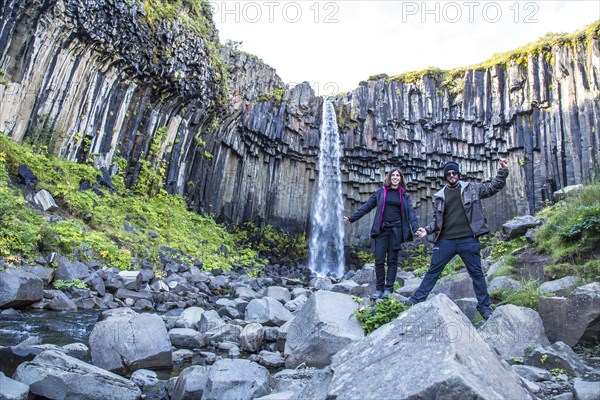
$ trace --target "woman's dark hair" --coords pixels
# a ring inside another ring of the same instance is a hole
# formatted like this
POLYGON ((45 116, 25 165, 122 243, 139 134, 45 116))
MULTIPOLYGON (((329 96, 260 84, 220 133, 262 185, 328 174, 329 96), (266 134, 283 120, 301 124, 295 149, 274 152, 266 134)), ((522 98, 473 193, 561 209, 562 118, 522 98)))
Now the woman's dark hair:
POLYGON ((392 186, 391 181, 391 177, 392 173, 397 171, 400 175, 401 179, 400 184, 401 187, 405 189, 407 188, 405 178, 402 172, 399 168, 395 167, 394 166, 387 174, 384 180, 383 184, 386 188, 390 188, 392 186))

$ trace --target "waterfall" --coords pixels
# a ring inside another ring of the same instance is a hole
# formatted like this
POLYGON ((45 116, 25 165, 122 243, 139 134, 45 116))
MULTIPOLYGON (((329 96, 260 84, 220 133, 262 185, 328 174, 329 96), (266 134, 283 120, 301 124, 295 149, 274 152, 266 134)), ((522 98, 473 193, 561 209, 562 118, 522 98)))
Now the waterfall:
POLYGON ((343 216, 340 164, 340 148, 338 128, 334 108, 331 102, 325 101, 323 107, 323 113, 321 129, 318 177, 318 185, 311 216, 311 230, 309 248, 309 269, 321 276, 334 274, 340 277, 344 275, 344 249, 343 245, 344 233, 342 220, 343 216))

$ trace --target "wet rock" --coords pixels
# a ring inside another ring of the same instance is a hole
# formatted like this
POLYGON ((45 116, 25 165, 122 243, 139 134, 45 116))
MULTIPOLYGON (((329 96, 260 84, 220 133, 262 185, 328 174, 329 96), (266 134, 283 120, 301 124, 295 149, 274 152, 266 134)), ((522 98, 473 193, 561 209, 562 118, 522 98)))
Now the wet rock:
POLYGON ((152 314, 138 314, 127 308, 107 311, 103 313, 100 321, 96 323, 90 335, 89 340, 93 364, 110 371, 126 372, 144 368, 168 368, 172 366, 171 349, 171 343, 164 323, 158 315, 152 314))
POLYGON ((42 299, 44 294, 43 289, 43 281, 35 275, 25 272, 21 272, 14 269, 6 269, 0 272, 0 308, 20 307, 32 304, 42 299))

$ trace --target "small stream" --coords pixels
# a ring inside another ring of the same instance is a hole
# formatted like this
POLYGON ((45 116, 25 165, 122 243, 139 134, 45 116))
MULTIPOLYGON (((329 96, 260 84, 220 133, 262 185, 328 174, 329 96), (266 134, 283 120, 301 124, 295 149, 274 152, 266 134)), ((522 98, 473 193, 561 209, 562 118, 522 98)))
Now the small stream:
POLYGON ((82 310, 75 312, 65 312, 44 310, 40 311, 33 310, 17 311, 10 310, 0 313, 0 346, 13 346, 32 336, 36 336, 40 338, 42 344, 54 344, 60 346, 77 342, 88 345, 89 335, 101 311, 88 311, 82 310))

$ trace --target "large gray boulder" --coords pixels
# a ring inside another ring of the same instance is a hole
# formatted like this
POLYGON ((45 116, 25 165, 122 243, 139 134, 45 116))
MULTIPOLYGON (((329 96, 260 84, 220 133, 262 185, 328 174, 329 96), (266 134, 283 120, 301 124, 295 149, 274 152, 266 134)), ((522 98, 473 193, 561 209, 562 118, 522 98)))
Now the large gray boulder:
POLYGON ((218 361, 211 367, 202 400, 219 400, 224 399, 249 400, 254 398, 263 396, 269 393, 270 376, 267 369, 253 362, 242 359, 237 359, 229 360, 225 359, 218 361))
POLYGON ((594 344, 597 339, 600 335, 600 282, 594 282, 578 288, 567 297, 541 297, 538 312, 544 324, 545 331, 551 342, 561 341, 572 347, 578 344, 594 344))
POLYGON ((582 376, 589 372, 590 368, 586 366, 572 349, 563 342, 558 341, 549 346, 536 348, 532 351, 525 355, 524 360, 525 364, 550 370, 557 368, 562 369, 570 375, 582 376))
POLYGON ((121 373, 128 372, 143 368, 149 369, 156 368, 168 368, 172 367, 171 345, 165 324, 157 314, 138 314, 128 308, 111 310, 103 314, 104 319, 96 323, 89 337, 90 350, 93 364, 107 370, 121 373))
POLYGON ((250 301, 245 310, 245 319, 246 321, 259 323, 268 326, 280 326, 293 318, 292 313, 284 307, 282 303, 275 299, 270 297, 265 297, 261 299, 254 299, 250 301))
POLYGON ((431 292, 430 296, 434 296, 440 293, 443 293, 451 299, 475 298, 472 280, 468 274, 469 273, 459 273, 446 276, 439 280, 431 292))
POLYGON ((195 307, 190 307, 185 309, 175 323, 175 328, 184 328, 197 329, 198 325, 202 315, 205 311, 203 308, 194 306, 195 307))
POLYGON ((359 308, 350 295, 326 291, 317 291, 311 296, 303 307, 297 312, 296 316, 288 327, 285 346, 286 364, 287 368, 294 368, 303 363, 307 365, 321 368, 329 364, 333 355, 348 344, 364 337, 364 331, 357 320, 353 316, 353 312, 359 308))
POLYGON ((4 373, 0 372, 0 400, 27 400, 29 393, 29 386, 23 383, 17 381, 5 376, 4 373))
POLYGON ((544 293, 551 294, 555 296, 567 296, 576 288, 580 281, 580 278, 576 276, 567 276, 562 278, 542 283, 538 288, 539 292, 544 293))
POLYGON ((42 279, 37 276, 30 273, 22 272, 12 269, 7 269, 0 272, 0 308, 7 308, 27 306, 41 300, 44 296, 42 279))
POLYGON ((541 220, 529 215, 513 218, 512 220, 507 222, 502 225, 502 230, 503 234, 507 237, 507 240, 510 240, 526 233, 529 229, 537 227, 541 224, 541 220))
POLYGON ((54 280, 63 280, 67 281, 75 279, 79 279, 84 280, 90 275, 90 271, 87 265, 81 262, 73 262, 63 256, 57 256, 56 259, 58 265, 56 270, 54 280))
POLYGON ((35 357, 33 361, 21 364, 16 371, 13 378, 18 381, 28 385, 32 394, 50 399, 77 399, 94 400, 109 399, 136 400, 140 398, 142 392, 134 383, 120 376, 84 362, 56 350, 47 350, 35 357))
POLYGON ((204 366, 192 366, 183 370, 177 379, 173 390, 171 394, 171 400, 196 400, 201 399, 207 384, 210 367, 204 366))
POLYGON ((498 357, 484 341, 461 311, 447 296, 440 294, 425 302, 418 304, 402 314, 395 320, 381 327, 363 339, 349 345, 334 356, 331 365, 333 375, 328 391, 328 398, 347 399, 463 399, 469 398, 484 399, 532 399, 531 394, 521 386, 520 379, 512 369, 498 357))
POLYGON ((481 328, 479 332, 483 339, 492 347, 496 349, 502 358, 506 359, 523 357, 527 348, 533 346, 546 346, 551 344, 545 334, 543 324, 541 319, 536 311, 532 309, 508 304, 497 308, 489 319, 481 328))

